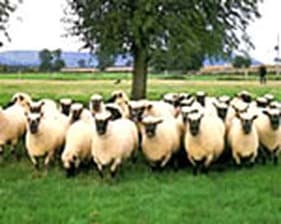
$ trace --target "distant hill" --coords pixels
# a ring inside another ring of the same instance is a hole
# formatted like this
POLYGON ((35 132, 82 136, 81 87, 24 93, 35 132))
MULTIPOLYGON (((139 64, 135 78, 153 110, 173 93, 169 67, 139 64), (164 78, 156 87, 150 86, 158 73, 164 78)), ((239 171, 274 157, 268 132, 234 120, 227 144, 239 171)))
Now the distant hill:
MULTIPOLYGON (((18 66, 35 67, 39 66, 40 62, 39 57, 39 51, 35 51, 29 50, 31 51, 10 51, 0 52, 0 64, 4 65, 13 66, 18 66)), ((63 52, 62 57, 66 64, 66 67, 71 68, 78 67, 78 61, 82 59, 85 60, 87 67, 96 67, 98 64, 97 58, 88 53, 76 52, 63 52)), ((132 58, 128 56, 124 57, 120 55, 117 58, 115 62, 115 66, 126 66, 130 60, 132 62, 132 58)), ((230 63, 224 60, 211 60, 207 59, 203 62, 204 66, 217 65, 225 65, 230 63)), ((252 59, 253 64, 255 65, 262 64, 258 60, 252 59)))

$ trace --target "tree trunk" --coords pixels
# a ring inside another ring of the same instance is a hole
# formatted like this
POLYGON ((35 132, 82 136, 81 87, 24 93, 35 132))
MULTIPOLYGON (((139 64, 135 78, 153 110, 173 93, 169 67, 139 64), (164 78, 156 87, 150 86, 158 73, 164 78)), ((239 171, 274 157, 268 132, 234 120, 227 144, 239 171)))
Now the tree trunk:
POLYGON ((134 53, 134 58, 133 77, 132 87, 131 96, 132 100, 136 100, 143 99, 146 97, 147 75, 148 65, 147 60, 147 56, 145 51, 144 49, 146 48, 142 48, 136 47, 134 53))

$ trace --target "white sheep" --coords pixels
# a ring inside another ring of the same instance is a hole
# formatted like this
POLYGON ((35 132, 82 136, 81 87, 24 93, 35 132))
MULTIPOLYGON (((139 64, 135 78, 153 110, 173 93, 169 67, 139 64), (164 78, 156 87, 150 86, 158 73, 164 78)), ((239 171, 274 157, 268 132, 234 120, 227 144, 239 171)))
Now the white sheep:
POLYGON ((61 158, 63 165, 63 166, 66 171, 68 175, 70 175, 74 174, 75 170, 78 169, 81 164, 90 162, 92 158, 91 150, 94 127, 92 124, 85 122, 82 120, 80 120, 71 125, 67 132, 66 136, 65 145, 61 158))
POLYGON ((203 114, 201 111, 197 113, 192 113, 187 116, 187 126, 185 135, 184 140, 185 149, 187 153, 188 159, 193 166, 193 173, 196 175, 199 170, 206 171, 212 162, 218 159, 223 152, 224 148, 224 144, 225 128, 224 124, 219 117, 207 114, 203 114))
POLYGON ((228 145, 231 149, 233 157, 237 165, 241 165, 241 160, 245 161, 249 161, 251 165, 253 165, 257 156, 258 152, 258 147, 259 143, 258 134, 255 126, 253 123, 257 116, 258 115, 247 112, 237 112, 235 117, 232 121, 229 132, 227 136, 228 145))
POLYGON ((12 97, 8 105, 9 106, 13 106, 11 105, 17 104, 21 106, 22 106, 25 110, 26 113, 29 109, 29 105, 32 101, 32 99, 27 93, 21 92, 17 92, 19 93, 15 93, 12 97))
POLYGON ((93 116, 94 115, 97 113, 100 113, 105 111, 105 105, 104 107, 103 97, 101 95, 97 94, 93 94, 90 98, 89 107, 89 109, 93 116))
POLYGON ((92 122, 93 117, 92 116, 91 112, 87 109, 83 107, 83 104, 79 103, 75 103, 71 105, 69 115, 70 122, 73 123, 79 120, 82 120, 88 123, 92 122))
POLYGON ((0 154, 3 154, 3 150, 4 145, 9 144, 11 145, 11 151, 15 153, 15 147, 19 141, 20 139, 24 134, 26 130, 26 128, 25 109, 21 106, 17 104, 15 104, 11 106, 5 109, 5 110, 0 107, 0 154))
POLYGON ((110 103, 116 103, 121 109, 122 113, 122 117, 125 118, 129 118, 130 116, 129 103, 129 99, 127 95, 124 91, 120 90, 115 90, 117 91, 113 91, 110 98, 107 102, 110 103))
POLYGON ((63 124, 62 119, 58 119, 57 117, 46 117, 41 113, 30 113, 25 116, 27 116, 27 133, 25 137, 25 143, 28 154, 33 164, 37 169, 39 165, 38 162, 39 157, 45 157, 44 164, 47 168, 50 162, 53 158, 56 151, 60 149, 63 146, 68 125, 67 119, 63 124))
POLYGON ((60 112, 67 116, 68 116, 70 112, 70 108, 73 102, 72 99, 68 98, 62 98, 62 100, 61 98, 59 102, 60 104, 60 112))
POLYGON ((178 111, 170 104, 166 103, 162 101, 147 101, 143 100, 144 105, 145 103, 145 108, 143 112, 143 116, 149 116, 147 115, 162 117, 175 117, 178 115, 178 111))
POLYGON ((92 155, 101 176, 103 176, 103 170, 105 166, 110 166, 110 172, 113 177, 116 174, 117 170, 123 161, 128 158, 135 155, 137 151, 138 147, 138 134, 137 129, 134 123, 127 119, 118 119, 114 121, 111 121, 111 116, 110 112, 105 112, 96 114, 95 119, 95 129, 93 136, 92 151, 92 155))
POLYGON ((267 109, 262 112, 255 121, 255 125, 257 129, 262 156, 264 163, 266 160, 266 154, 270 154, 270 155, 273 160, 274 164, 278 164, 278 156, 280 152, 281 138, 280 116, 281 114, 279 110, 277 109, 267 109))
POLYGON ((180 148, 181 132, 180 128, 178 124, 174 118, 163 118, 151 116, 146 116, 148 117, 144 117, 141 123, 142 145, 142 151, 145 156, 152 167, 156 167, 163 168, 179 150, 180 148))

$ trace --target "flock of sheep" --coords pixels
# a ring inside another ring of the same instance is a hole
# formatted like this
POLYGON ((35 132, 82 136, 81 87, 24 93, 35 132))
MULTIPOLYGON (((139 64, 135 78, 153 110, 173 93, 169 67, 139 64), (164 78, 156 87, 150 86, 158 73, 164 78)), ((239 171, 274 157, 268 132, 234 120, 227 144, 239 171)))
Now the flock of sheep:
POLYGON ((27 93, 16 93, 12 98, 8 106, 4 109, 0 107, 0 154, 3 155, 5 145, 9 145, 12 151, 17 150, 16 146, 21 138, 25 138, 25 147, 32 163, 37 169, 42 156, 46 169, 55 156, 59 153, 62 164, 68 175, 73 175, 81 165, 94 162, 102 177, 107 166, 110 172, 113 177, 122 163, 128 159, 135 160, 138 153, 142 153, 152 168, 164 168, 170 161, 176 168, 180 160, 188 161, 193 166, 193 173, 206 172, 214 162, 232 159, 238 166, 245 165, 252 166, 259 158, 264 164, 268 158, 277 164, 280 150, 281 136, 280 120, 281 112, 281 104, 274 100, 274 95, 267 94, 254 100, 248 91, 241 91, 234 97, 225 96, 213 97, 207 96, 205 92, 199 91, 193 95, 186 93, 166 93, 161 101, 140 100, 131 102, 123 91, 114 91, 110 99, 105 103, 101 95, 95 94, 91 96, 88 109, 80 103, 74 102, 70 99, 61 99, 58 106, 52 99, 43 99, 35 102, 27 93))

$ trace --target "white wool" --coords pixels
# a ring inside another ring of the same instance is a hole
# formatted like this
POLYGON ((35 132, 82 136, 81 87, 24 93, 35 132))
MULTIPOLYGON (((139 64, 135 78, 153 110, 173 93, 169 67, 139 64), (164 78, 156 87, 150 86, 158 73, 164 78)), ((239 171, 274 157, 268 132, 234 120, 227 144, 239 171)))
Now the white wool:
MULTIPOLYGON (((205 114, 202 118, 199 129, 199 133, 195 136, 191 135, 189 128, 189 123, 187 126, 184 141, 185 149, 188 155, 188 158, 193 165, 195 165, 195 162, 203 160, 204 158, 206 159, 204 164, 206 168, 215 160, 221 155, 224 149, 224 145, 225 127, 221 119, 216 116, 212 116, 205 114)), ((202 113, 189 114, 189 119, 197 120, 202 113)))
MULTIPOLYGON (((25 142, 28 154, 32 161, 35 166, 36 164, 35 157, 45 156, 45 165, 48 165, 49 161, 53 158, 55 151, 62 147, 64 143, 66 132, 68 125, 68 119, 63 120, 61 117, 45 117, 41 118, 37 133, 33 134, 28 130, 25 138, 25 142)), ((33 116, 32 114, 28 116, 33 116)))
MULTIPOLYGON (((273 130, 271 127, 270 120, 268 116, 262 113, 261 113, 255 121, 254 123, 257 129, 258 134, 259 138, 259 142, 264 146, 270 151, 272 152, 273 151, 277 148, 280 147, 281 141, 281 125, 277 130, 273 130)), ((273 114, 275 113, 279 116, 280 113, 278 109, 271 109, 270 108, 269 113, 273 114)))
MULTIPOLYGON (((97 164, 99 170, 102 171, 104 166, 107 166, 111 164, 110 168, 111 172, 115 172, 116 170, 123 161, 128 158, 134 153, 135 153, 138 148, 138 134, 137 129, 134 123, 127 119, 119 119, 114 121, 109 121, 106 133, 107 134, 100 136, 95 130, 93 135, 92 150, 92 155, 96 164, 97 164)), ((99 115, 98 119, 101 119, 101 115, 99 115)))
MULTIPOLYGON (((26 122, 25 111, 23 107, 17 104, 14 104, 14 105, 4 110, 0 107, 0 147, 1 147, 6 144, 7 144, 8 141, 11 141, 12 146, 14 147, 18 142, 20 138, 24 135, 26 128, 26 122)), ((0 151, 2 150, 1 148, 0 151)))
POLYGON ((152 115, 150 116, 168 117, 174 117, 176 116, 176 112, 175 108, 171 105, 162 101, 146 101, 146 104, 145 109, 143 115, 145 116, 152 115))
POLYGON ((175 153, 180 149, 181 131, 175 118, 165 118, 161 119, 156 117, 149 116, 143 120, 141 127, 142 141, 142 151, 147 159, 152 165, 160 161, 160 166, 163 167, 168 163, 174 153, 175 153), (149 138, 145 132, 145 128, 143 124, 156 123, 162 119, 162 123, 158 124, 156 128, 155 136, 149 138))
MULTIPOLYGON (((240 157, 249 157, 251 154, 252 156, 251 160, 253 163, 257 155, 259 142, 258 135, 255 125, 253 124, 251 133, 247 134, 244 134, 241 122, 239 118, 235 117, 234 117, 231 123, 231 124, 227 138, 228 143, 232 150, 232 154, 237 164, 240 164, 240 157)), ((240 115, 245 118, 250 118, 250 117, 249 113, 245 113, 248 115, 240 115)), ((253 116, 252 114, 251 117, 253 116)))
POLYGON ((93 133, 93 125, 83 121, 78 121, 71 125, 67 132, 66 137, 64 150, 61 157, 63 164, 64 168, 70 168, 70 163, 74 162, 76 168, 78 168, 82 161, 90 161, 91 157, 92 157, 91 152, 93 133), (75 161, 73 161, 73 156, 77 157, 75 161))

